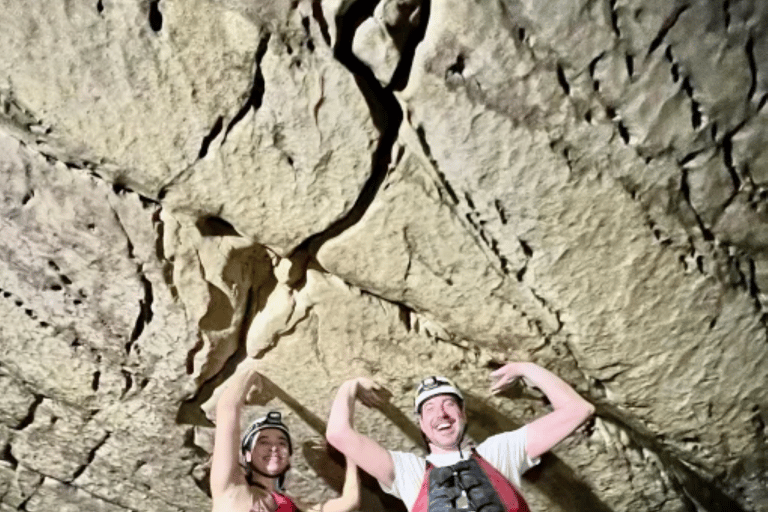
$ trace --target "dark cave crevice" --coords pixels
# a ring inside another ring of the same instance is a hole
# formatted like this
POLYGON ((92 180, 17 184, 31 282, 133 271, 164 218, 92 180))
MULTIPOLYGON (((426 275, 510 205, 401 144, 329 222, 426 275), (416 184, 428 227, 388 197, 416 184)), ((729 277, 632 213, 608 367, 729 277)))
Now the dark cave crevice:
POLYGON ((224 142, 230 132, 246 115, 251 110, 256 111, 261 107, 265 90, 265 82, 261 65, 262 60, 266 54, 271 37, 271 33, 267 32, 260 39, 254 57, 255 66, 253 79, 249 95, 245 103, 228 124, 224 136, 224 142))
POLYGON ((88 453, 86 462, 75 470, 72 477, 71 480, 72 481, 76 480, 80 475, 82 475, 85 471, 95 459, 97 451, 103 446, 104 446, 111 436, 111 433, 107 432, 104 436, 88 453))
POLYGON ((154 296, 152 284, 144 272, 142 264, 138 264, 137 270, 143 291, 143 297, 139 301, 139 313, 136 319, 133 331, 131 333, 128 341, 125 346, 126 354, 130 354, 134 346, 135 342, 139 339, 145 328, 153 320, 153 308, 154 296))
POLYGON ((688 3, 680 6, 665 20, 657 34, 650 44, 647 55, 651 55, 661 44, 672 27, 676 24, 680 17, 690 6, 688 3))
POLYGON ((211 142, 218 136, 221 131, 223 127, 223 116, 219 116, 209 132, 203 139, 197 158, 202 159, 207 155, 211 142))
POLYGON ((566 95, 570 95, 570 85, 566 77, 562 66, 559 63, 556 67, 556 73, 558 82, 560 86, 563 90, 566 95))
POLYGON ((430 17, 431 5, 431 0, 421 0, 420 5, 416 8, 419 12, 418 16, 419 20, 416 26, 407 35, 400 43, 396 34, 390 33, 397 46, 400 51, 400 60, 392 76, 388 89, 396 91, 402 91, 406 86, 410 76, 416 50, 418 46, 424 38, 430 17))
POLYGON ((157 33, 161 31, 163 27, 163 17, 161 12, 159 8, 159 4, 160 0, 150 0, 149 7, 149 13, 148 18, 149 24, 152 30, 157 33))
POLYGON ((604 401, 600 400, 592 403, 596 406, 595 416, 612 423, 623 430, 629 436, 631 444, 647 450, 655 455, 663 466, 674 483, 681 498, 687 497, 698 505, 697 510, 701 507, 708 512, 748 512, 739 503, 720 488, 720 483, 708 477, 702 475, 693 469, 701 466, 694 460, 685 457, 668 447, 660 437, 647 429, 638 421, 633 419, 613 405, 604 401))
POLYGON ((625 63, 627 71, 628 76, 631 80, 634 76, 634 56, 628 53, 626 54, 625 55, 625 63))
POLYGON ((730 10, 730 0, 724 0, 722 6, 723 17, 724 27, 726 32, 730 26, 731 21, 730 10))
POLYGON ((447 193, 451 201, 451 204, 455 206, 459 204, 459 200, 458 196, 442 171, 438 163, 432 154, 430 146, 427 140, 424 128, 420 125, 415 127, 415 131, 422 150, 430 163, 438 178, 443 190, 447 193))
POLYGON ((616 37, 619 38, 621 37, 621 32, 618 21, 618 14, 616 6, 618 0, 609 0, 609 13, 610 17, 611 27, 616 37))
MULTIPOLYGON (((134 246, 129 234, 116 210, 112 208, 113 216, 117 225, 125 236, 127 252, 129 259, 136 261, 136 272, 143 291, 143 297, 139 299, 139 311, 132 330, 124 346, 126 355, 130 354, 134 348, 137 341, 146 327, 151 321, 153 317, 153 312, 152 307, 154 300, 153 286, 151 282, 144 271, 144 267, 142 262, 136 260, 134 246)), ((119 184, 113 184, 113 191, 119 195, 132 192, 130 189, 119 184)), ((156 204, 152 200, 151 204, 156 204)))
POLYGON ((44 395, 38 394, 34 394, 34 399, 32 403, 31 403, 25 416, 14 428, 19 431, 23 430, 34 422, 36 412, 38 407, 42 403, 44 399, 44 395))
POLYGON ((334 238, 359 222, 374 200, 389 171, 392 150, 397 139, 400 126, 403 120, 403 112, 392 91, 381 86, 371 70, 356 57, 352 51, 352 43, 357 28, 371 15, 377 3, 355 2, 345 11, 339 13, 336 18, 337 40, 334 50, 334 57, 349 70, 368 106, 372 121, 381 136, 371 158, 371 170, 369 175, 353 205, 345 215, 338 219, 322 232, 309 236, 293 252, 307 252, 314 257, 325 242, 334 238))
POLYGON ((198 218, 195 224, 201 236, 206 237, 228 237, 226 236, 240 237, 241 235, 234 226, 224 219, 216 216, 209 215, 198 218))
POLYGON ((3 446, 2 454, 0 454, 0 459, 6 462, 10 465, 11 469, 15 470, 18 466, 19 462, 16 458, 12 453, 12 447, 10 443, 3 446))
POLYGON ((746 54, 750 72, 750 84, 747 95, 747 100, 750 101, 754 98, 757 88, 757 82, 758 72, 757 65, 754 53, 754 38, 750 35, 745 46, 745 52, 746 54))
POLYGON ((321 34, 327 46, 331 47, 331 41, 328 24, 323 14, 322 5, 322 0, 312 0, 312 15, 315 20, 320 28, 321 34))

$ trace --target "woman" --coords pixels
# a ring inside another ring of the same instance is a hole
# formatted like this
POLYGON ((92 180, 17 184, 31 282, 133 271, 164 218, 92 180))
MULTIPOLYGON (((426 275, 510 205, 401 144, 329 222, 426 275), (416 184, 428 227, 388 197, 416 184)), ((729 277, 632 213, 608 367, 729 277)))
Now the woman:
MULTIPOLYGON (((210 481, 214 512, 297 512, 298 508, 292 500, 282 492, 286 472, 290 467, 292 445, 288 428, 283 422, 279 411, 270 411, 266 416, 255 420, 240 440, 240 415, 250 390, 255 386, 261 391, 263 385, 255 361, 244 370, 238 370, 223 391, 217 403, 215 439, 210 481)), ((359 507, 360 495, 360 481, 356 466, 347 459, 346 475, 341 497, 325 502, 318 509, 323 512, 349 512, 359 507)))

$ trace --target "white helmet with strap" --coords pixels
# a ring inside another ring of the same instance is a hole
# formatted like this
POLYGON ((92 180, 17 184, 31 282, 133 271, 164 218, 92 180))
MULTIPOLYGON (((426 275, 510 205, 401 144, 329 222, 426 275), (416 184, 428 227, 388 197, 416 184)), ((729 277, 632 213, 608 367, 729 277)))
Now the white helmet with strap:
POLYGON ((281 413, 278 411, 269 411, 266 416, 256 419, 246 431, 242 437, 241 446, 241 452, 244 454, 251 451, 259 431, 266 429, 278 429, 284 433, 288 442, 289 454, 292 454, 292 445, 290 435, 288 428, 282 421, 281 413))
POLYGON ((424 402, 433 397, 439 395, 451 395, 457 398, 461 405, 464 401, 462 393, 454 383, 448 378, 441 376, 430 376, 421 381, 417 389, 414 402, 414 411, 418 416, 424 402))

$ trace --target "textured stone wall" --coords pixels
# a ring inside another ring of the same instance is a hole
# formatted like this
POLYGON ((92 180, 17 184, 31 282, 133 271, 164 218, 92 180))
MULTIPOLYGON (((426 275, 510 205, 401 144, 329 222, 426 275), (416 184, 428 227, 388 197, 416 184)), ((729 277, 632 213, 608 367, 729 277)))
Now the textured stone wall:
MULTIPOLYGON (((531 359, 557 372, 597 407, 596 417, 528 473, 523 490, 536 511, 768 511, 768 321, 768 4, 759 0, 701 1, 355 0, 95 0, 83 2, 9 0, 0 9, 0 306, 0 511, 208 511, 207 485, 215 403, 220 387, 246 357, 258 357, 276 392, 249 405, 246 420, 271 408, 283 410, 297 441, 288 489, 308 505, 334 496, 344 475, 337 454, 329 454, 321 438, 333 392, 344 379, 365 373, 391 388, 394 402, 383 411, 358 410, 357 427, 392 448, 415 449, 421 441, 410 411, 414 381, 425 374, 450 374, 467 393, 471 435, 477 439, 518 426, 547 410, 540 394, 518 387, 498 398, 488 395, 488 373, 509 358, 531 359)), ((403 510, 367 480, 363 510, 403 510)))

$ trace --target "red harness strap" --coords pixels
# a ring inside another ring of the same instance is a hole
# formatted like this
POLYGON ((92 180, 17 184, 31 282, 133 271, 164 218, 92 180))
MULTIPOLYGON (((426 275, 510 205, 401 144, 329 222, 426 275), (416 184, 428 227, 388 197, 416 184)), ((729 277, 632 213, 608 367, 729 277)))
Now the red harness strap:
MULTIPOLYGON (((478 454, 474 450, 472 456, 476 459, 497 493, 508 512, 530 512, 526 502, 520 493, 508 479, 489 463, 478 454)), ((429 512, 429 475, 433 467, 431 463, 427 462, 424 478, 420 489, 411 512, 429 512)))
POLYGON ((473 455, 478 461, 481 467, 489 478, 493 487, 497 492, 508 511, 513 512, 531 512, 522 496, 517 490, 514 485, 489 463, 475 452, 473 455))
POLYGON ((274 499, 277 504, 276 512, 297 512, 298 509, 291 499, 284 495, 277 493, 272 493, 274 499))
POLYGON ((427 462, 425 474, 420 490, 411 512, 428 512, 429 506, 429 475, 433 467, 429 462, 427 462))

